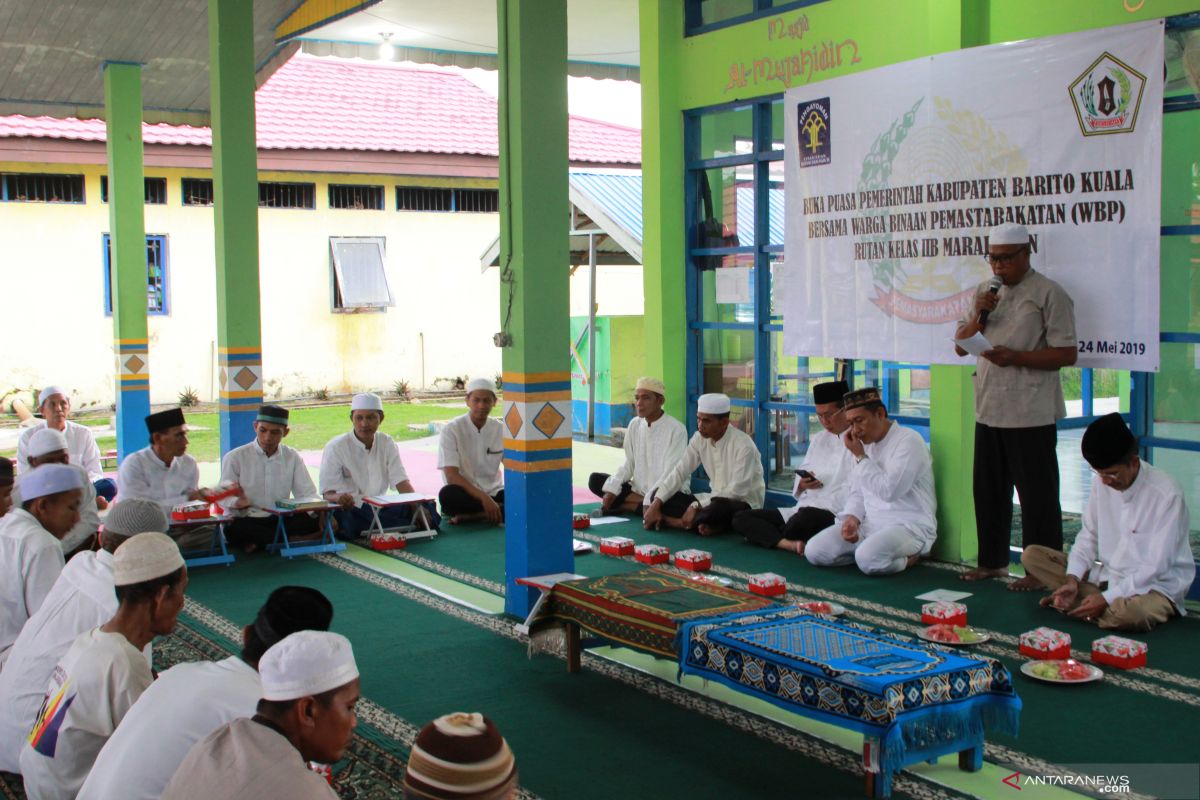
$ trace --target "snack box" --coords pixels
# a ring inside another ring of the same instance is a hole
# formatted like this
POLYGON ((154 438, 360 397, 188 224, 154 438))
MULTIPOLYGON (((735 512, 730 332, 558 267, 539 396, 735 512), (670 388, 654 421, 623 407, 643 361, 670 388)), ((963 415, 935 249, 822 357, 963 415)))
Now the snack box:
POLYGON ((590 527, 590 518, 589 514, 583 513, 575 513, 573 516, 572 528, 576 530, 586 529, 590 527))
POLYGON ((929 602, 922 606, 922 622, 927 625, 944 624, 963 627, 967 626, 967 607, 961 603, 942 601, 929 602))
POLYGON ((243 491, 239 484, 233 483, 227 486, 219 488, 217 491, 209 492, 207 496, 209 503, 216 503, 227 498, 241 495, 243 491))
POLYGON ((1042 627, 1020 634, 1019 649, 1020 653, 1035 659, 1066 659, 1070 657, 1071 638, 1069 634, 1046 627, 1042 627))
POLYGON ((407 547, 407 540, 402 534, 394 532, 386 532, 371 535, 370 540, 370 545, 372 549, 379 550, 384 550, 401 549, 407 547))
POLYGON ((670 557, 670 551, 665 547, 655 544, 638 545, 634 549, 634 554, 637 561, 646 564, 655 564, 666 563, 670 557))
POLYGON ((600 542, 600 553, 613 556, 622 556, 633 555, 635 551, 635 541, 627 537, 615 536, 611 537, 602 538, 600 542))
POLYGON ((696 549, 678 550, 674 555, 674 563, 675 567, 695 572, 702 572, 711 569, 712 563, 712 557, 710 552, 696 549))
POLYGON ((1120 669, 1132 669, 1145 666, 1147 661, 1148 647, 1145 643, 1113 635, 1109 635, 1093 641, 1091 647, 1092 654, 1091 659, 1094 663, 1107 665, 1120 669))
POLYGON ((211 511, 210 504, 203 501, 193 501, 173 506, 171 513, 171 517, 173 521, 186 521, 200 519, 206 519, 212 516, 211 511))
POLYGON ((769 573, 761 573, 750 576, 748 583, 749 592, 765 596, 777 596, 785 594, 787 590, 786 579, 781 575, 769 573))

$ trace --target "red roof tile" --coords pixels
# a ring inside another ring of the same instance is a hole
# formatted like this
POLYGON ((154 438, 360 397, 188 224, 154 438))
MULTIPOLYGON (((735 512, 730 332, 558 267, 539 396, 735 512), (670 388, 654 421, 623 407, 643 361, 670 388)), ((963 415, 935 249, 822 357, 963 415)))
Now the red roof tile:
MULTIPOLYGON (((283 149, 448 153, 498 156, 497 105, 494 98, 467 79, 455 73, 360 61, 298 55, 283 66, 256 92, 258 148, 283 149)), ((642 135, 635 129, 576 116, 569 117, 570 160, 574 162, 639 164, 642 135)), ((0 137, 25 137, 105 141, 105 123, 101 120, 59 119, 47 117, 0 116, 0 137)), ((211 146, 210 128, 156 124, 143 126, 144 142, 151 144, 211 146)))

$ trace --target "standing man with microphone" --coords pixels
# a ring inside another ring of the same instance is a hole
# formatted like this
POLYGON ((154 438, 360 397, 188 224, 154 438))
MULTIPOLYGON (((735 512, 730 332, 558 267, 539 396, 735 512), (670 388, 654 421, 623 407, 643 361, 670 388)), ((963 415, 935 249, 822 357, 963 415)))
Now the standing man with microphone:
MULTIPOLYGON (((1013 489, 1017 491, 1021 506, 1023 546, 1038 545, 1062 551, 1062 524, 1056 444, 1056 422, 1067 414, 1058 370, 1076 363, 1077 353, 1073 301, 1061 286, 1030 267, 1030 234, 1024 225, 1006 223, 990 230, 987 259, 994 277, 979 285, 973 306, 960 321, 954 337, 962 340, 982 331, 993 347, 980 357, 974 377, 976 422, 973 482, 979 554, 977 567, 962 574, 962 580, 973 581, 1008 575, 1013 489)), ((1029 591, 1043 587, 1035 577, 1027 576, 1008 585, 1011 591, 1029 591)), ((960 357, 967 352, 955 346, 960 357)))

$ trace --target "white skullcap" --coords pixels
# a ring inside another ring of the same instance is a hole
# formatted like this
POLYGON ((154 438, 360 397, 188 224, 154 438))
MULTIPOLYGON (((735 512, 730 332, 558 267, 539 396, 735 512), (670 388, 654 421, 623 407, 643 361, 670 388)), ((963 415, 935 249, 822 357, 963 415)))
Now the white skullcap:
POLYGON ((130 536, 150 531, 165 533, 170 525, 165 514, 158 502, 134 498, 125 498, 114 504, 103 522, 104 532, 124 536, 130 536))
POLYGON ((665 385, 660 379, 649 377, 640 377, 637 381, 635 387, 635 391, 640 390, 645 390, 653 392, 665 397, 666 394, 665 385))
POLYGON ((1030 234, 1024 225, 1013 223, 1005 223, 992 228, 988 236, 989 244, 996 245, 1028 245, 1030 241, 1030 234))
POLYGON ((383 405, 382 400, 379 395, 372 393, 360 393, 353 396, 351 411, 363 410, 383 412, 383 405))
POLYGON ((339 634, 323 631, 303 630, 291 634, 269 648, 260 659, 258 669, 262 684, 262 698, 269 701, 286 701, 315 695, 344 686, 360 676, 349 640, 339 634))
POLYGON ((697 409, 699 413, 714 414, 726 414, 730 412, 731 404, 728 396, 720 393, 710 393, 702 395, 698 398, 698 404, 697 409))
POLYGON ((157 531, 146 531, 132 535, 116 549, 113 559, 114 586, 123 586, 141 583, 170 575, 184 566, 184 561, 175 541, 165 534, 157 531))
POLYGON ((37 467, 23 474, 17 485, 22 502, 71 490, 82 490, 84 475, 80 469, 68 464, 46 464, 37 467))
POLYGON ((467 395, 475 391, 483 390, 488 391, 495 395, 495 382, 491 379, 483 377, 477 377, 472 379, 467 383, 466 388, 467 395))
POLYGON ((30 438, 27 455, 31 458, 44 456, 51 453, 68 449, 68 444, 64 433, 49 427, 37 429, 30 438))
POLYGON ((67 393, 65 389, 61 387, 53 385, 44 387, 39 395, 38 404, 38 408, 40 409, 50 397, 56 394, 62 395, 65 398, 67 398, 67 393))

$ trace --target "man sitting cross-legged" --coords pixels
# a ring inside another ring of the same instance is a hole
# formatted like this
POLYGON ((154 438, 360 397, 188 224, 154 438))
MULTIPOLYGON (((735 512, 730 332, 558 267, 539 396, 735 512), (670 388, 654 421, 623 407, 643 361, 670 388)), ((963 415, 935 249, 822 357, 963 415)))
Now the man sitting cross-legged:
POLYGON ((443 514, 453 524, 486 521, 496 525, 502 523, 504 518, 503 441, 503 423, 489 415, 497 402, 494 382, 486 378, 474 378, 467 385, 466 402, 468 413, 454 419, 440 433, 437 467, 442 471, 445 484, 439 492, 439 500, 443 514))

